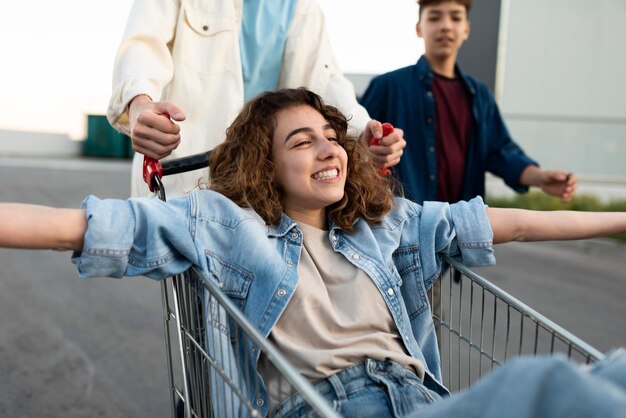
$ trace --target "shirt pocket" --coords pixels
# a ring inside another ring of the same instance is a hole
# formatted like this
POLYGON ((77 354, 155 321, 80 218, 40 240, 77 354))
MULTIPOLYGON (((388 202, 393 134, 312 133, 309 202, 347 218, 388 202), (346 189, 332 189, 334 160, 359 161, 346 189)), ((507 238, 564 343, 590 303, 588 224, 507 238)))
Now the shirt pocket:
POLYGON ((214 280, 222 291, 240 310, 244 310, 250 287, 254 276, 253 273, 247 270, 242 267, 229 262, 212 252, 206 251, 205 253, 207 257, 210 278, 214 280))
POLYGON ((235 64, 235 55, 239 49, 236 45, 238 27, 235 19, 231 17, 214 16, 197 9, 190 5, 184 6, 182 26, 178 32, 175 42, 176 47, 180 49, 180 59, 191 69, 201 74, 215 74, 232 72, 235 64))
POLYGON ((422 278, 422 272, 419 257, 419 246, 399 247, 392 255, 393 261, 402 280, 402 284, 401 291, 408 314, 411 320, 418 316, 428 308, 429 304, 426 290, 422 278))

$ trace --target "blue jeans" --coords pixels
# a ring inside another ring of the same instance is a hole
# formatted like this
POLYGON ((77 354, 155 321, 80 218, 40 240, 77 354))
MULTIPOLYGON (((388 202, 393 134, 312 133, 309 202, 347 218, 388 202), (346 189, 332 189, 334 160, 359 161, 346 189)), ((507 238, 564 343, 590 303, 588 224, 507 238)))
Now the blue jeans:
MULTIPOLYGON (((437 393, 426 388, 416 374, 392 361, 379 361, 367 359, 365 363, 349 367, 325 379, 315 383, 314 387, 343 418, 368 418, 405 417, 422 407, 442 399, 437 393)), ((273 416, 278 417, 312 417, 316 416, 299 394, 295 394, 284 402, 278 407, 273 416)))
POLYGON ((581 366, 571 362, 561 355, 538 357, 523 357, 514 359, 483 378, 467 390, 456 393, 429 407, 415 412, 411 418, 450 418, 454 417, 475 418, 569 418, 573 417, 596 418, 626 418, 626 351, 621 348, 610 353, 602 360, 590 366, 581 366))
MULTIPOLYGON (((481 418, 569 418, 573 417, 596 418, 626 418, 626 349, 619 349, 610 353, 602 360, 592 365, 583 366, 570 362, 562 355, 517 358, 498 368, 468 389, 443 398, 425 387, 416 375, 393 362, 382 362, 368 360, 362 365, 350 367, 314 385, 342 417, 481 418)), ((294 395, 277 410, 277 417, 306 417, 315 416, 298 394, 294 395)))

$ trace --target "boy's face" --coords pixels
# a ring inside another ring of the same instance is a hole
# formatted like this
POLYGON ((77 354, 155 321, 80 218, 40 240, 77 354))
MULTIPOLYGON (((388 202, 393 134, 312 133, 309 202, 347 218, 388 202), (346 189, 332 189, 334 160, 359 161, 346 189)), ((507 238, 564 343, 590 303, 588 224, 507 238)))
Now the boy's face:
POLYGON ((463 43, 469 36, 470 26, 465 6, 452 0, 436 3, 425 7, 420 12, 421 19, 417 24, 416 29, 418 36, 424 39, 426 56, 431 59, 441 60, 452 57, 455 59, 459 49, 463 43))

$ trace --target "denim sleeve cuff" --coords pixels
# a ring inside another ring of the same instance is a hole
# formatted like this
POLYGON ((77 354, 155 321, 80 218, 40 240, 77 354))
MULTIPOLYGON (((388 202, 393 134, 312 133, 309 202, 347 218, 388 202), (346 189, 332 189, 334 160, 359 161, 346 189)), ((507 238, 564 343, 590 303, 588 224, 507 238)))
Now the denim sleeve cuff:
POLYGON ((451 214, 457 238, 457 242, 462 256, 462 262, 469 267, 473 267, 491 265, 495 265, 495 258, 493 248, 493 232, 488 218, 486 212, 486 206, 481 197, 476 197, 468 202, 462 201, 450 206, 451 214))
POLYGON ((72 263, 76 265, 80 277, 123 277, 127 267, 130 251, 132 246, 134 226, 128 222, 132 217, 127 215, 131 208, 125 201, 115 200, 101 200, 94 196, 88 196, 81 204, 81 209, 85 209, 88 226, 84 238, 83 252, 75 252, 72 256, 72 263))

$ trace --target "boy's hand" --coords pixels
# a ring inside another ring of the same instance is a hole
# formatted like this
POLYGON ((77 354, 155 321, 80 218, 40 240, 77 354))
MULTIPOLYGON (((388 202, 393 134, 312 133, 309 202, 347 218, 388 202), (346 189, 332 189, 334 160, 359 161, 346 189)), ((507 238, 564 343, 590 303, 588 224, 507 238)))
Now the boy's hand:
POLYGON ((535 186, 540 187, 543 192, 549 195, 558 197, 565 203, 569 202, 575 194, 577 185, 577 178, 573 173, 569 173, 562 171, 555 171, 544 170, 534 165, 529 165, 523 170, 519 180, 520 184, 527 186, 535 186))
POLYGON ((565 203, 570 202, 575 193, 577 185, 577 177, 572 173, 567 173, 560 171, 544 171, 541 180, 540 187, 544 193, 560 198, 565 203))

